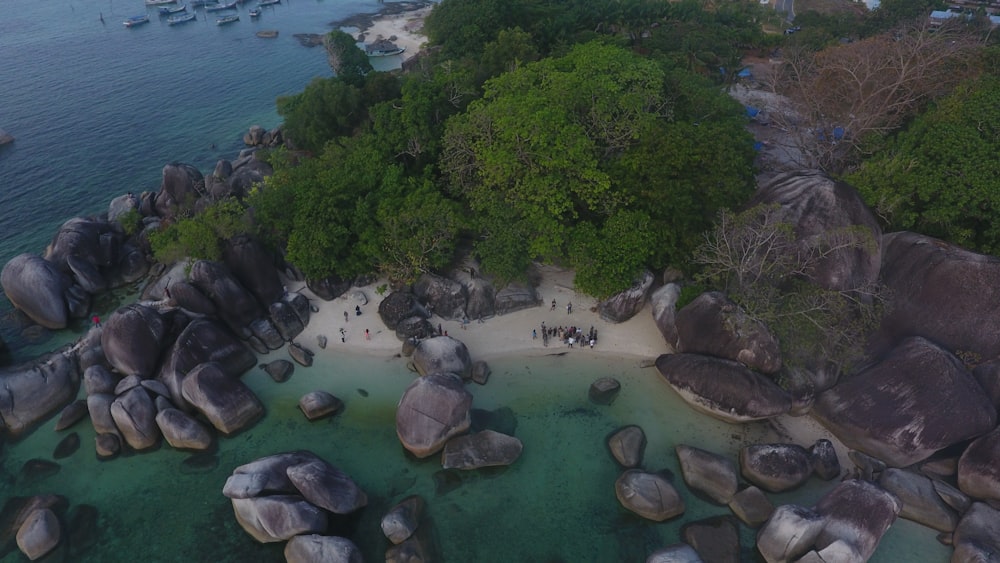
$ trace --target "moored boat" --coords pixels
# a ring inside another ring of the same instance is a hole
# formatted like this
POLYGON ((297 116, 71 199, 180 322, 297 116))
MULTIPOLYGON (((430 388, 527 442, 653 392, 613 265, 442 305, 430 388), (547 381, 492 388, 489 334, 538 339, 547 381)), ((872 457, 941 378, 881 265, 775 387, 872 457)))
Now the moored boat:
POLYGON ((145 0, 145 6, 160 6, 172 4, 176 3, 177 0, 145 0))
POLYGON ((186 11, 187 5, 182 4, 178 6, 168 7, 159 7, 158 11, 160 15, 169 15, 178 13, 186 11))
POLYGON ((281 3, 280 2, 280 0, 259 0, 258 5, 258 7, 273 5, 281 3))
POLYGON ((379 57, 390 56, 400 54, 405 51, 405 47, 399 47, 390 41, 383 39, 379 39, 372 43, 365 45, 365 51, 368 56, 373 57, 379 57))
POLYGON ((223 11, 223 10, 236 9, 236 2, 235 1, 228 3, 218 3, 214 5, 206 5, 204 9, 208 12, 223 11))
POLYGON ((225 16, 221 16, 216 19, 216 24, 221 26, 227 24, 235 22, 239 20, 239 15, 227 15, 225 16))
POLYGON ((127 19, 122 23, 126 27, 134 27, 143 24, 148 23, 149 19, 148 15, 144 15, 132 16, 127 19))
POLYGON ((175 25, 195 20, 196 19, 196 15, 192 13, 186 13, 170 17, 167 20, 168 25, 175 25))
POLYGON ((258 6, 258 8, 254 8, 250 9, 248 13, 251 18, 256 18, 260 16, 261 14, 261 10, 258 6))

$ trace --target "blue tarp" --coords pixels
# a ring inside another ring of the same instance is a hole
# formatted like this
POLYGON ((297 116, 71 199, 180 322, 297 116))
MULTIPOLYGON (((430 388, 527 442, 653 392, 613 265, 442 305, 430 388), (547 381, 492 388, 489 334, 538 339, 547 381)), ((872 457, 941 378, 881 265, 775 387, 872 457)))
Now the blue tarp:
POLYGON ((745 68, 743 69, 737 73, 737 76, 741 78, 749 78, 753 75, 752 74, 749 68, 745 68))
POLYGON ((755 118, 760 113, 760 109, 750 106, 745 106, 746 115, 750 118, 755 118))

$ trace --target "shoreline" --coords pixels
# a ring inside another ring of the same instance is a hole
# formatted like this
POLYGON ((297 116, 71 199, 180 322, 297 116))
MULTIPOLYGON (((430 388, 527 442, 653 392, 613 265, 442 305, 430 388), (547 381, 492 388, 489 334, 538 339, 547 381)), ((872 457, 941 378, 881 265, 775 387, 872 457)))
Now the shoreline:
MULTIPOLYGON (((426 41, 426 36, 422 33, 424 20, 437 2, 422 0, 420 1, 406 1, 383 4, 383 9, 373 14, 358 14, 330 23, 331 27, 350 33, 360 43, 370 43, 379 39, 388 40, 405 50, 399 55, 401 63, 413 58, 421 51, 426 41)), ((393 59, 398 55, 379 58, 393 59)))

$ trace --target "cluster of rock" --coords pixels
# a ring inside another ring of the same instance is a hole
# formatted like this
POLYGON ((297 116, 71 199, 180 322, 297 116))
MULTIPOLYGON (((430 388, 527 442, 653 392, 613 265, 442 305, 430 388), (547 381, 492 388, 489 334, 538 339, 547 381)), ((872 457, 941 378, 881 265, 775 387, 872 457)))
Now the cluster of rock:
POLYGON ((13 497, 7 500, 0 511, 0 545, 8 546, 12 540, 28 560, 70 560, 76 557, 96 541, 96 536, 98 514, 95 507, 88 505, 76 505, 71 508, 66 498, 56 495, 46 494, 27 497, 13 497))
POLYGON ((206 178, 193 166, 175 163, 166 165, 163 170, 161 187, 158 191, 124 195, 112 200, 107 213, 99 217, 70 219, 60 227, 43 256, 27 253, 16 256, 7 263, 0 274, 0 283, 12 304, 35 323, 49 329, 63 329, 74 319, 89 318, 93 296, 142 279, 149 271, 149 232, 158 229, 162 220, 174 218, 181 209, 198 210, 213 201, 232 195, 241 197, 273 171, 269 165, 255 159, 252 151, 245 151, 236 161, 220 160, 214 172, 206 178))
MULTIPOLYGON (((985 554, 1000 549, 1000 538, 977 544, 970 539, 985 529, 1000 529, 1000 520, 988 520, 998 514, 975 502, 1000 503, 1000 432, 997 428, 1000 386, 1000 259, 973 253, 915 233, 882 234, 874 217, 851 187, 811 171, 780 175, 759 190, 754 203, 775 204, 785 220, 792 224, 801 244, 807 244, 826 231, 857 229, 874 234, 871 244, 842 249, 827 255, 808 273, 810 281, 823 288, 843 291, 874 284, 883 285, 887 311, 871 343, 871 361, 853 373, 844 373, 821 359, 811 366, 791 369, 783 365, 778 340, 768 328, 751 318, 722 293, 708 292, 678 310, 679 288, 671 283, 652 294, 654 318, 668 344, 679 352, 658 357, 656 367, 668 383, 691 407, 733 424, 787 415, 812 415, 844 443, 875 463, 892 467, 876 485, 854 483, 832 492, 834 505, 862 497, 882 500, 859 501, 857 509, 837 508, 821 502, 811 513, 795 512, 818 530, 807 550, 786 556, 861 561, 871 552, 871 538, 845 546, 823 529, 854 526, 837 520, 842 509, 880 513, 887 527, 898 513, 910 519, 920 506, 933 506, 939 515, 919 517, 937 529, 949 532, 966 516, 976 521, 975 532, 954 533, 956 552, 985 554), (802 555, 814 547, 818 555, 802 555), (917 496, 902 491, 923 491, 917 496)), ((880 474, 869 466, 857 469, 869 480, 880 474)))
POLYGON ((280 125, 270 130, 266 130, 262 127, 258 125, 252 125, 242 139, 246 145, 251 147, 268 148, 278 147, 284 144, 284 140, 283 129, 280 125))
POLYGON ((340 536, 327 534, 333 515, 349 515, 366 506, 368 501, 367 495, 348 475, 309 451, 295 451, 262 458, 236 468, 223 486, 223 494, 231 500, 237 521, 244 530, 260 543, 288 541, 283 552, 288 563, 359 563, 363 560, 360 551, 350 539, 340 536))
POLYGON ((473 380, 473 373, 488 374, 488 367, 477 361, 475 370, 467 348, 463 343, 449 336, 439 336, 425 339, 419 342, 412 352, 412 366, 419 375, 405 390, 396 408, 396 433, 403 447, 418 458, 425 458, 442 451, 442 468, 468 470, 484 467, 510 465, 520 456, 524 445, 517 438, 491 430, 468 434, 472 421, 472 395, 465 387, 466 381, 473 380))

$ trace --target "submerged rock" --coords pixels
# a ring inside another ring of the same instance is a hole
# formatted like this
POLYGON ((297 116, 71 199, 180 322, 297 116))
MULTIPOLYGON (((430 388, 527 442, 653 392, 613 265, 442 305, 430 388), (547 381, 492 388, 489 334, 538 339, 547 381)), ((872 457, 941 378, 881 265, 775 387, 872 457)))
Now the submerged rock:
POLYGON ((442 467, 446 469, 452 468, 465 470, 493 466, 505 466, 514 463, 519 457, 523 449, 523 445, 519 439, 489 430, 485 430, 475 434, 460 436, 451 439, 446 443, 442 457, 442 467))
POLYGON ((381 528, 385 536, 394 544, 400 544, 414 534, 422 518, 426 503, 420 495, 413 495, 404 499, 389 510, 381 520, 381 528))
POLYGON ((644 518, 660 522, 676 517, 685 511, 685 503, 669 481, 660 474, 650 473, 636 469, 631 469, 624 472, 615 483, 615 493, 622 506, 644 518))
POLYGON ((52 510, 45 508, 36 510, 29 515, 18 530, 16 537, 18 547, 29 559, 33 561, 42 557, 54 549, 60 543, 62 532, 58 518, 52 510))
POLYGON ((284 556, 287 563, 363 563, 363 558, 360 550, 350 539, 334 536, 326 536, 315 534, 308 535, 298 535, 290 539, 284 550, 284 556))

